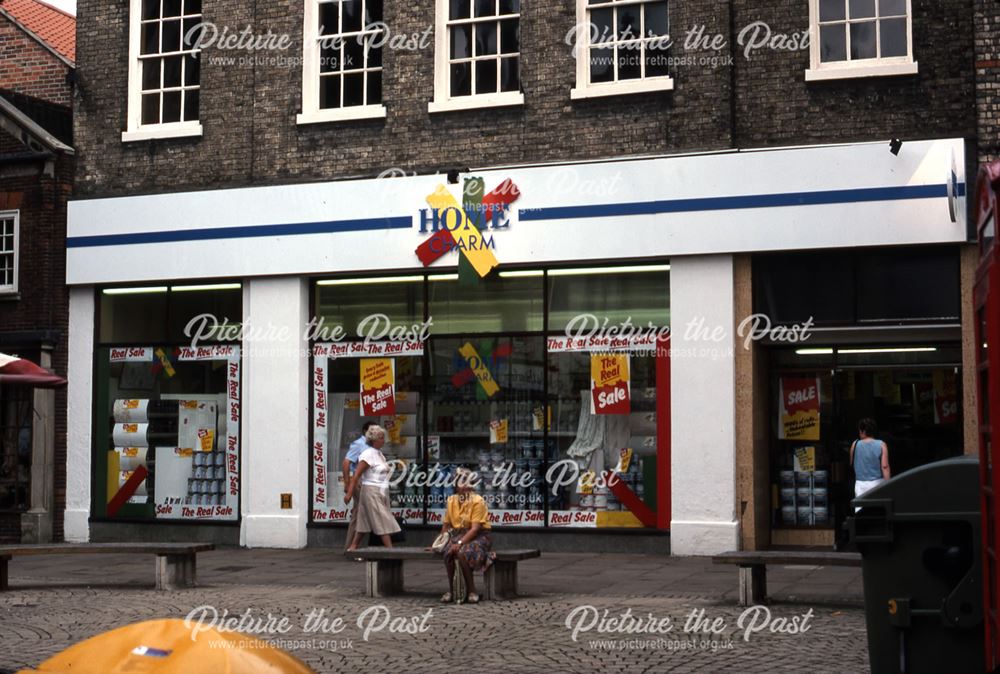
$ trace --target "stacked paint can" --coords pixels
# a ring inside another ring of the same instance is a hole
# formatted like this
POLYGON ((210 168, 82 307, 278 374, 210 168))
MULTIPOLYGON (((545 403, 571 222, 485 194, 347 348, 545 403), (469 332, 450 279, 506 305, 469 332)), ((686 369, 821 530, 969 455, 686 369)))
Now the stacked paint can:
POLYGON ((829 521, 828 482, 828 472, 824 470, 807 472, 786 470, 781 472, 779 483, 782 524, 803 526, 826 525, 829 521))

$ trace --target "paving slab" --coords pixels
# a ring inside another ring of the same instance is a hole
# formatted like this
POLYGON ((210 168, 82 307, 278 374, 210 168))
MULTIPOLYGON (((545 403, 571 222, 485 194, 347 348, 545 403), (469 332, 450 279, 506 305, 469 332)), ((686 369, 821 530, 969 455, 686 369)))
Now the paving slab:
POLYGON ((284 616, 291 627, 285 634, 258 634, 297 656, 318 672, 430 672, 479 670, 517 672, 765 672, 868 671, 867 652, 859 568, 768 568, 773 604, 746 610, 736 607, 737 570, 713 566, 710 559, 618 554, 550 554, 520 563, 520 597, 512 601, 455 606, 436 602, 447 584, 443 566, 436 560, 406 562, 406 595, 375 600, 363 596, 364 565, 344 558, 338 549, 272 550, 225 549, 198 555, 198 588, 173 592, 155 591, 151 556, 108 555, 87 557, 59 556, 13 559, 10 570, 10 591, 0 594, 0 673, 35 665, 72 644, 118 626, 149 619, 195 615, 210 620, 213 615, 284 616), (319 613, 344 620, 345 629, 336 635, 315 629, 319 613), (375 628, 384 620, 385 624, 423 624, 414 634, 375 628))

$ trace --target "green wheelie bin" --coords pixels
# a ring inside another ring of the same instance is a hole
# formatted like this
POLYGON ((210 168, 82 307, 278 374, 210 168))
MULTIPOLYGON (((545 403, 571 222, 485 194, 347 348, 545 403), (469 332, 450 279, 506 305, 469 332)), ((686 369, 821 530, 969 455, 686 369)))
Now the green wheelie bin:
POLYGON ((928 464, 902 473, 856 498, 852 504, 859 509, 847 522, 850 535, 861 554, 870 665, 873 674, 939 672, 984 672, 982 562, 978 457, 961 457, 928 464))

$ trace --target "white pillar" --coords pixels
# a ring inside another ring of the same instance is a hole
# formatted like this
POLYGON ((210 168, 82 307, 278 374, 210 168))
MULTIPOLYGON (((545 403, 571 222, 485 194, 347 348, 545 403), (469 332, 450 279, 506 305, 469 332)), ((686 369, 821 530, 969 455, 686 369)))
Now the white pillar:
POLYGON ((308 467, 309 372, 308 345, 303 336, 309 313, 307 280, 300 278, 247 280, 244 285, 244 323, 242 406, 243 418, 241 488, 242 521, 241 544, 251 547, 300 548, 306 545, 308 513, 308 467), (282 493, 292 494, 292 509, 281 509, 282 493))
POLYGON ((735 375, 734 348, 734 272, 732 255, 675 257, 671 261, 671 441, 671 493, 672 497, 671 552, 675 555, 707 555, 737 549, 738 529, 735 508, 735 375))
POLYGON ((94 334, 96 317, 95 312, 94 289, 90 287, 72 287, 69 293, 69 335, 67 413, 66 506, 64 522, 65 541, 84 542, 89 541, 89 523, 91 499, 92 413, 94 334))

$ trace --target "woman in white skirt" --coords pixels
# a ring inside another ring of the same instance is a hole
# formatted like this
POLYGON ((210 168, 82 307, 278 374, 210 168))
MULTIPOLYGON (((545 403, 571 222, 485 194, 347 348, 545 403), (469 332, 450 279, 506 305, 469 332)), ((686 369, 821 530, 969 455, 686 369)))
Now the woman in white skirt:
POLYGON ((385 547, 392 547, 390 535, 400 531, 400 527, 391 513, 389 495, 389 478, 392 470, 381 450, 385 443, 385 429, 373 424, 365 434, 368 446, 360 455, 357 467, 345 496, 345 502, 350 502, 351 498, 357 496, 357 515, 354 539, 346 551, 353 551, 358 547, 364 535, 374 533, 380 536, 385 547))

